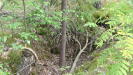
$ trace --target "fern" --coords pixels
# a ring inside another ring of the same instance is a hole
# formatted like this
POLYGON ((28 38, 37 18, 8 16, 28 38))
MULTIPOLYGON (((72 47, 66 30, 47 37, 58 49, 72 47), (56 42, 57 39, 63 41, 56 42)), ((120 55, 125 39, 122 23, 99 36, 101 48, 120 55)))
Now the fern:
POLYGON ((128 37, 124 37, 124 39, 119 41, 112 47, 107 49, 103 52, 98 60, 98 61, 100 65, 104 65, 104 68, 108 69, 107 70, 107 75, 127 75, 127 74, 129 71, 131 64, 130 60, 131 61, 133 60, 132 55, 133 57, 133 38, 128 37), (106 67, 105 65, 106 63, 106 67))
MULTIPOLYGON (((98 62, 100 66, 97 67, 101 67, 105 69, 106 71, 106 75, 128 75, 128 74, 130 70, 132 62, 131 64, 131 62, 133 59, 133 33, 131 32, 133 29, 132 30, 133 25, 131 25, 133 21, 133 18, 132 20, 131 15, 133 16, 132 12, 132 8, 130 8, 130 6, 126 3, 124 2, 126 1, 122 1, 118 4, 119 3, 113 3, 106 6, 105 7, 106 12, 109 14, 110 14, 110 20, 112 20, 107 23, 111 25, 111 29, 109 29, 104 32, 103 33, 97 40, 96 43, 99 47, 103 46, 104 42, 105 42, 110 39, 113 38, 118 40, 119 41, 112 42, 111 47, 108 48, 103 51, 100 56, 98 60, 98 62), (114 35, 111 34, 116 30, 117 30, 117 33, 114 35)), ((102 72, 101 74, 103 74, 102 72)))

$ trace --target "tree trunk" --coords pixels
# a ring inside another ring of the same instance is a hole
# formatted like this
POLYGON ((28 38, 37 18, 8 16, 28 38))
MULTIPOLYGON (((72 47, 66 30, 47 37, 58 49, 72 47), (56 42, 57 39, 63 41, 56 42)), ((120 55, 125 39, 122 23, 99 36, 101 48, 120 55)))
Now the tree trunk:
POLYGON ((65 66, 65 60, 66 62, 65 57, 66 43, 66 30, 67 30, 66 26, 67 24, 65 20, 64 19, 66 15, 67 4, 67 0, 62 0, 62 3, 61 8, 63 13, 62 14, 63 21, 62 22, 62 34, 61 39, 60 52, 60 59, 59 63, 60 67, 65 66))
POLYGON ((23 23, 25 27, 25 31, 27 31, 27 30, 26 19, 25 21, 26 17, 26 7, 25 0, 22 0, 23 8, 23 23))

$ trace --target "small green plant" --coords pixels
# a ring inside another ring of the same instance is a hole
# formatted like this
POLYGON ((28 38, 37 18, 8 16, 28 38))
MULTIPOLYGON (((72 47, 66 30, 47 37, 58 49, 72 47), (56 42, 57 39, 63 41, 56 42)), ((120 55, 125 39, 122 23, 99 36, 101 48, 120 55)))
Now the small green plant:
POLYGON ((131 12, 133 10, 128 6, 129 5, 123 2, 125 1, 123 1, 118 4, 117 3, 115 4, 108 5, 106 9, 107 10, 109 9, 111 15, 112 13, 111 20, 113 21, 107 22, 113 27, 102 34, 97 42, 98 47, 99 46, 102 46, 106 41, 113 38, 118 40, 119 41, 112 42, 111 47, 110 47, 106 49, 101 54, 100 59, 99 57, 98 62, 102 68, 103 68, 107 71, 105 71, 107 75, 128 75, 128 73, 132 63, 131 64, 133 53, 133 43, 130 41, 133 41, 132 34, 133 36, 133 33, 129 32, 129 31, 133 29, 128 27, 132 26, 130 25, 133 21, 131 18, 128 18, 132 15, 133 15, 131 12), (112 34, 116 29, 117 31, 117 33, 116 34, 112 34), (126 10, 123 9, 128 9, 128 11, 126 10), (115 6, 118 5, 117 7, 115 6), (116 8, 118 9, 115 9, 116 8))
MULTIPOLYGON (((100 48, 104 46, 107 41, 108 43, 108 47, 103 50, 105 51, 101 51, 100 56, 96 59, 97 61, 96 65, 97 65, 96 69, 94 69, 94 73, 95 71, 99 72, 95 75, 105 75, 103 74, 110 75, 128 75, 131 70, 130 69, 132 68, 133 54, 133 34, 132 30, 133 32, 132 26, 133 28, 132 22, 133 24, 133 18, 130 17, 133 16, 132 9, 128 3, 127 2, 127 1, 122 0, 118 3, 115 3, 109 4, 99 10, 97 10, 93 13, 89 13, 94 15, 95 18, 95 12, 97 12, 97 15, 100 17, 96 19, 98 20, 92 21, 87 20, 90 22, 85 23, 85 26, 88 26, 90 28, 94 26, 96 26, 93 28, 98 28, 100 27, 95 25, 95 21, 99 20, 99 18, 108 17, 108 18, 101 19, 101 21, 105 21, 105 20, 109 21, 107 23, 109 26, 109 28, 106 28, 102 31, 104 32, 98 31, 94 31, 98 33, 95 34, 101 33, 100 34, 96 40, 95 43, 97 46, 97 48, 100 48), (99 13, 101 14, 98 14, 99 13), (93 23, 90 23, 91 22, 93 23)), ((74 73, 76 74, 82 72, 84 72, 84 70, 81 70, 81 71, 74 73)), ((88 71, 90 72, 90 68, 88 71)), ((82 21, 83 24, 83 19, 82 21)), ((85 70, 87 69, 86 67, 85 70)), ((82 18, 84 19, 86 18, 82 18)))
POLYGON ((7 68, 2 67, 5 65, 1 64, 0 65, 0 75, 10 75, 10 72, 8 72, 7 68))
POLYGON ((36 4, 38 3, 33 3, 34 6, 36 6, 36 9, 32 11, 32 12, 28 14, 28 18, 27 18, 29 26, 30 25, 32 25, 32 28, 29 28, 33 30, 34 29, 37 31, 41 32, 39 33, 44 33, 45 35, 45 33, 50 31, 51 33, 51 30, 49 29, 52 29, 48 27, 54 27, 55 29, 59 29, 60 27, 60 21, 62 20, 61 17, 62 13, 59 11, 53 11, 52 13, 49 11, 44 11, 44 9, 40 6, 36 4))
POLYGON ((13 51, 12 50, 8 56, 8 58, 4 61, 9 65, 9 69, 10 68, 12 73, 16 73, 17 69, 18 69, 19 65, 21 62, 22 54, 20 50, 18 51, 14 51, 16 50, 13 51))
POLYGON ((70 68, 70 66, 64 66, 66 67, 61 67, 60 70, 63 71, 64 71, 70 68))

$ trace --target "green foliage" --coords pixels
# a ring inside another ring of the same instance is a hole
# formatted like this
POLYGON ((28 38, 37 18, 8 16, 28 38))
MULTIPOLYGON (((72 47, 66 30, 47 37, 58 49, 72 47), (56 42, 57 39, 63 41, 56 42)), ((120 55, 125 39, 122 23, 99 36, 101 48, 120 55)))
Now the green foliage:
MULTIPOLYGON (((34 34, 40 35, 45 36, 45 40, 50 41, 50 43, 52 43, 51 41, 54 41, 50 39, 50 38, 54 39, 52 38, 55 34, 56 36, 59 32, 61 27, 61 23, 60 23, 62 20, 62 12, 57 10, 58 11, 48 10, 50 9, 46 10, 43 9, 45 8, 41 8, 43 7, 37 4, 37 3, 33 3, 33 4, 35 7, 35 8, 32 12, 28 14, 26 19, 27 21, 28 26, 28 30, 29 30, 31 35, 31 33, 33 34, 32 32, 34 32, 34 34)), ((49 5, 48 6, 49 8, 49 5)))
MULTIPOLYGON (((32 44, 31 41, 36 40, 41 40, 36 36, 41 35, 46 36, 50 36, 58 32, 52 30, 60 30, 60 23, 62 20, 62 12, 60 11, 54 11, 53 13, 53 10, 49 11, 45 11, 43 6, 48 6, 49 8, 50 4, 49 3, 44 1, 42 2, 41 3, 35 0, 29 0, 25 2, 26 4, 26 15, 25 13, 26 21, 26 27, 23 22, 24 21, 23 12, 23 7, 22 2, 15 0, 8 0, 4 3, 9 3, 3 7, 7 10, 11 11, 11 14, 4 16, 0 16, 1 20, 0 21, 1 25, 0 36, 0 50, 2 54, 3 49, 6 47, 12 48, 13 50, 9 55, 8 54, 9 58, 3 61, 4 60, 0 60, 1 61, 4 63, 8 63, 9 67, 7 68, 12 70, 9 70, 14 73, 16 72, 17 68, 21 61, 21 53, 18 52, 23 48, 24 45, 30 45, 32 44), (8 33, 6 35, 6 32, 10 32, 8 33), (33 10, 30 10, 31 9, 33 10), (19 12, 21 13, 18 13, 19 12)), ((49 40, 49 37, 45 38, 47 39, 48 38, 49 40)), ((4 70, 3 72, 5 72, 4 70)), ((0 73, 2 73, 1 71, 0 73)))
POLYGON ((22 54, 21 51, 11 51, 11 52, 8 56, 8 57, 5 61, 9 66, 13 73, 15 73, 16 72, 18 68, 20 63, 21 63, 22 54))
POLYGON ((95 27, 98 26, 94 23, 92 22, 88 22, 83 26, 88 27, 95 27))
POLYGON ((129 70, 131 66, 131 64, 133 53, 133 42, 132 44, 133 38, 131 37, 133 34, 133 33, 129 33, 129 30, 132 30, 132 28, 129 28, 131 25, 133 21, 132 18, 128 18, 132 15, 133 15, 131 11, 132 11, 132 8, 129 7, 128 4, 127 4, 122 1, 122 2, 118 3, 120 4, 115 3, 107 6, 107 8, 105 8, 108 13, 108 8, 109 10, 110 15, 111 13, 111 20, 113 21, 108 22, 112 27, 112 29, 114 29, 109 32, 104 32, 98 39, 102 40, 98 42, 98 46, 102 46, 104 42, 110 38, 112 38, 112 37, 116 39, 116 37, 119 41, 118 40, 115 44, 114 42, 112 47, 111 45, 111 47, 106 49, 106 50, 102 52, 100 58, 98 59, 98 63, 100 63, 100 67, 101 66, 106 69, 106 74, 109 75, 128 75, 129 70), (116 34, 112 36, 112 32, 114 32, 113 30, 117 29, 115 30, 117 30, 117 34, 116 34), (127 9, 129 10, 124 10, 127 9))
MULTIPOLYGON (((91 16, 94 16, 94 21, 89 21, 84 25, 90 27, 94 25, 95 27, 95 21, 96 21, 100 19, 102 23, 102 21, 110 20, 106 23, 109 24, 110 28, 108 29, 103 30, 103 32, 97 31, 97 34, 100 34, 96 40, 95 43, 98 47, 99 48, 101 48, 107 41, 110 44, 108 48, 104 49, 105 50, 100 53, 101 55, 98 57, 97 62, 97 68, 93 70, 99 73, 95 74, 98 75, 105 75, 103 74, 110 75, 128 75, 132 67, 133 55, 133 37, 132 26, 133 28, 132 21, 133 23, 133 18, 131 18, 133 15, 133 11, 131 7, 127 2, 123 0, 118 3, 117 2, 115 3, 108 4, 101 9, 96 11, 93 13, 88 13, 90 14, 94 14, 91 16), (99 18, 104 18, 102 19, 99 18), (111 41, 114 40, 116 41, 111 41)), ((78 71, 80 72, 84 72, 85 68, 84 70, 78 71)), ((82 24, 84 23, 82 22, 81 22, 82 24)), ((90 68, 89 71, 90 73, 90 68)), ((86 64, 85 66, 87 66, 86 64)))
POLYGON ((96 43, 96 44, 98 47, 102 47, 106 41, 107 41, 113 38, 114 35, 111 34, 115 31, 114 30, 110 29, 108 30, 107 30, 101 34, 99 38, 97 38, 96 43))
MULTIPOLYGON (((111 75, 128 75, 128 72, 131 72, 132 68, 133 45, 132 40, 133 42, 133 17, 132 19, 133 14, 132 1, 128 0, 129 1, 123 0, 122 0, 118 2, 106 4, 105 6, 100 9, 97 9, 93 7, 93 3, 98 0, 77 0, 67 1, 73 4, 67 5, 69 5, 70 10, 67 10, 68 14, 66 18, 62 20, 62 12, 57 10, 59 10, 58 4, 60 4, 60 0, 53 0, 49 3, 42 0, 35 0, 31 1, 31 0, 26 1, 26 23, 26 27, 23 22, 23 17, 19 17, 19 16, 23 16, 19 13, 18 15, 15 14, 19 11, 23 12, 23 10, 22 3, 18 1, 14 0, 7 0, 10 4, 6 5, 5 9, 6 8, 7 8, 13 12, 10 16, 0 16, 1 19, 0 24, 1 22, 0 41, 0 51, 2 51, 7 45, 13 48, 16 52, 12 51, 9 55, 10 59, 9 57, 6 62, 10 65, 11 69, 15 71, 16 70, 16 66, 20 63, 21 57, 21 53, 17 53, 23 46, 23 44, 32 44, 30 40, 39 40, 38 35, 45 36, 45 38, 43 38, 49 40, 53 45, 53 36, 58 34, 59 32, 60 34, 61 23, 59 23, 63 20, 67 20, 68 22, 68 32, 75 30, 76 33, 80 32, 84 34, 87 30, 90 34, 88 38, 92 38, 94 35, 96 39, 95 44, 98 48, 102 48, 108 41, 109 45, 110 46, 100 53, 100 57, 98 57, 97 62, 95 59, 95 62, 90 63, 94 63, 92 68, 90 66, 92 64, 88 64, 82 65, 86 67, 81 67, 82 69, 78 69, 74 75, 87 75, 90 71, 91 73, 94 69, 98 71, 100 70, 99 74, 104 75, 102 74, 111 75), (103 23, 107 20, 106 24, 108 24, 108 28, 105 28, 98 26, 97 22, 99 23, 103 23), (14 39, 18 39, 23 41, 22 42, 18 42, 14 39), (52 4, 53 6, 58 6, 57 7, 52 8, 52 4), (4 33, 9 32, 8 35, 4 33), (88 72, 84 71, 85 68, 88 72)), ((7 73, 7 71, 0 69, 0 75, 1 75, 1 73, 7 73)), ((78 34, 73 35, 73 34, 69 36, 73 36, 80 37, 76 35, 78 34)), ((68 69, 68 67, 64 67, 66 68, 62 68, 62 70, 68 69)), ((3 64, 1 67, 0 68, 2 68, 3 68, 3 64)), ((83 36, 82 34, 79 36, 83 36)))
POLYGON ((63 66, 65 67, 61 67, 60 69, 62 72, 70 68, 70 66, 63 66))
POLYGON ((11 74, 16 72, 17 70, 17 68, 21 61, 21 54, 22 56, 21 51, 12 51, 8 54, 10 55, 6 55, 5 57, 0 57, 0 74, 3 75, 11 75, 11 74))
POLYGON ((30 32, 22 32, 20 33, 19 34, 21 39, 22 39, 26 42, 24 43, 30 44, 31 39, 38 40, 40 40, 38 38, 34 33, 30 32))
POLYGON ((0 75, 10 75, 10 71, 9 73, 8 71, 4 64, 0 64, 0 75))
POLYGON ((46 28, 48 24, 50 26, 51 25, 56 28, 60 28, 61 14, 63 13, 56 11, 57 12, 52 12, 52 13, 49 11, 44 11, 44 10, 41 6, 37 5, 36 4, 35 2, 33 5, 36 6, 35 10, 34 10, 30 13, 29 14, 29 19, 28 17, 29 22, 27 22, 35 26, 36 27, 41 27, 38 25, 44 25, 44 28, 46 25, 46 28))
MULTIPOLYGON (((69 25, 71 26, 68 27, 72 27, 69 29, 73 28, 77 29, 78 32, 85 32, 87 29, 89 31, 91 29, 97 27, 94 16, 93 17, 93 13, 97 10, 93 7, 93 1, 91 0, 92 1, 88 0, 80 1, 82 0, 78 0, 76 1, 72 1, 75 2, 75 6, 77 3, 77 7, 72 8, 73 12, 68 12, 71 13, 72 13, 70 17, 69 16, 70 20, 69 18, 70 22, 71 22, 73 23, 69 25)), ((72 6, 74 4, 73 2, 72 6)))
POLYGON ((133 39, 128 37, 123 37, 125 38, 119 41, 110 48, 107 49, 101 53, 101 55, 98 60, 98 63, 107 70, 106 74, 109 75, 128 75, 128 73, 132 63, 130 62, 133 60, 132 55, 133 57, 133 43, 130 41, 133 41, 133 39))
POLYGON ((118 3, 113 3, 108 5, 102 9, 102 11, 106 11, 106 13, 110 14, 109 18, 107 19, 111 20, 106 23, 109 24, 111 28, 107 30, 104 32, 103 33, 100 37, 99 39, 98 37, 98 40, 97 45, 102 46, 103 43, 111 38, 115 37, 116 36, 111 34, 118 31, 121 31, 122 28, 122 31, 127 32, 129 31, 127 30, 131 30, 131 28, 127 28, 127 27, 131 27, 133 25, 129 25, 132 24, 133 20, 131 17, 132 14, 133 16, 132 11, 132 9, 126 2, 122 1, 118 3))

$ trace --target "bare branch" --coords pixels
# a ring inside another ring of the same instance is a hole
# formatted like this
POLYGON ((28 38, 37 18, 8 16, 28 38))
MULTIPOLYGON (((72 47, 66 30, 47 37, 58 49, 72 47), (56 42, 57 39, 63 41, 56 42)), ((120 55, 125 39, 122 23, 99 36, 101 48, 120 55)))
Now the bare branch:
POLYGON ((16 74, 19 75, 19 73, 30 66, 34 63, 36 62, 33 62, 28 65, 24 67, 18 71, 17 72, 16 74))
POLYGON ((26 47, 22 48, 25 49, 29 51, 34 55, 35 59, 35 63, 38 64, 43 65, 43 62, 42 64, 38 57, 36 53, 33 49, 26 47))
MULTIPOLYGON (((82 49, 81 48, 73 63, 72 67, 70 71, 70 73, 74 72, 74 70, 78 61, 80 56, 84 51, 88 45, 88 33, 87 31, 86 43, 82 49)), ((80 44, 79 41, 78 43, 80 44)))
POLYGON ((73 38, 79 45, 80 51, 82 47, 81 46, 81 42, 80 44, 79 40, 74 37, 73 38))

